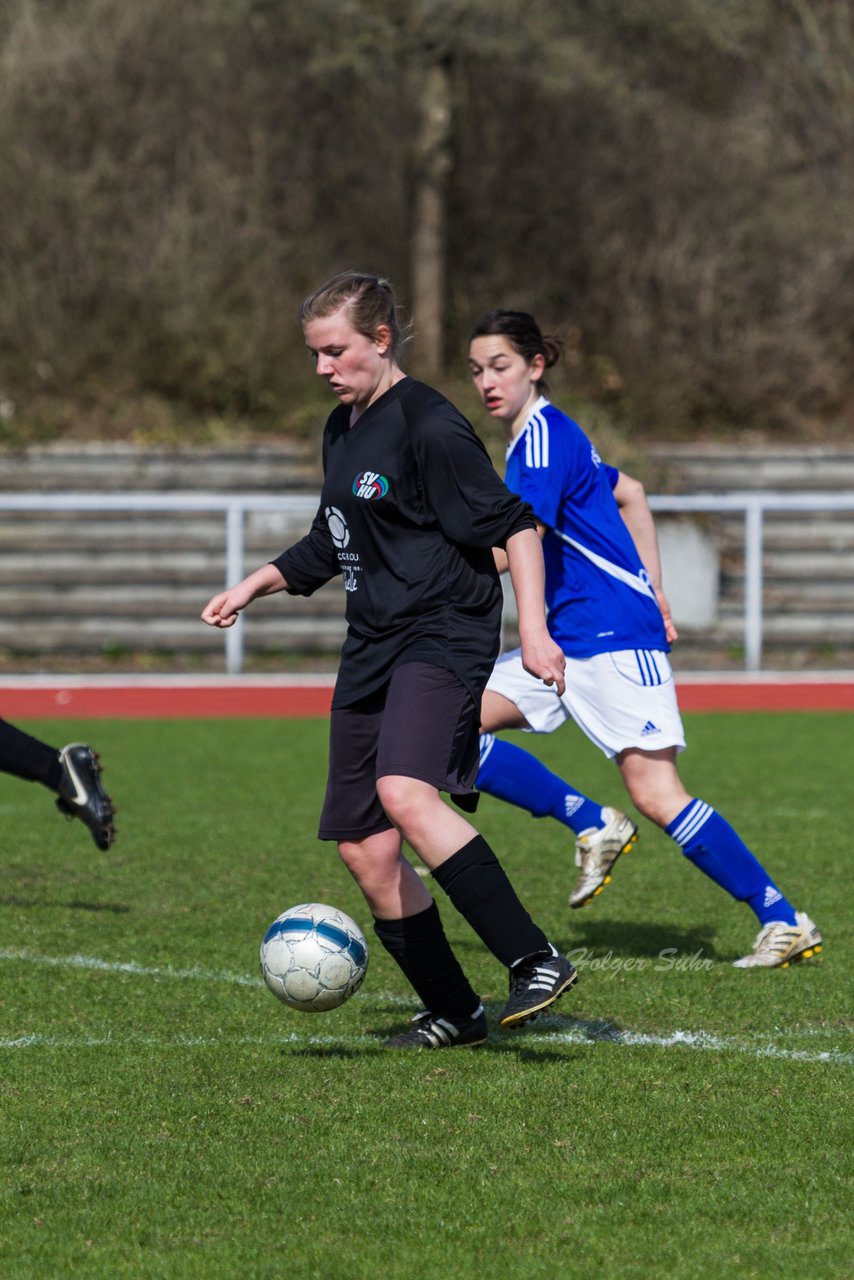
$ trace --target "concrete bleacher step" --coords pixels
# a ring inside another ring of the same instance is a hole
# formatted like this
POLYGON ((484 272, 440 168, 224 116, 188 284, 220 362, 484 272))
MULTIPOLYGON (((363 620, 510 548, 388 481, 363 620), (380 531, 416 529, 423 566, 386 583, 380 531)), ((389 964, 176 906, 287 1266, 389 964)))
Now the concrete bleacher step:
MULTIPOLYGON (((58 616, 78 618, 87 616, 120 617, 143 620, 164 610, 164 584, 148 581, 85 584, 77 581, 72 584, 52 584, 47 592, 40 583, 17 584, 3 591, 4 607, 0 626, 14 618, 49 618, 58 616)), ((254 602, 251 619, 271 617, 287 618, 307 616, 319 619, 343 616, 344 609, 343 594, 335 583, 331 583, 310 597, 274 597, 254 602)), ((197 620, 202 607, 222 583, 215 581, 200 583, 168 584, 169 616, 197 620)))
MULTIPOLYGON (((141 621, 136 618, 100 616, 65 617, 61 620, 16 621, 0 620, 0 649, 13 653, 93 655, 107 654, 118 649, 132 653, 161 652, 189 654, 222 654, 224 634, 202 624, 198 618, 182 618, 164 614, 141 621)), ((336 653, 345 637, 343 618, 289 615, 287 619, 264 620, 253 617, 247 628, 247 648, 273 653, 336 653)))
POLYGON ((666 473, 668 491, 713 492, 728 493, 735 490, 796 491, 854 491, 854 448, 841 446, 721 445, 715 444, 656 445, 649 449, 649 454, 666 473))
POLYGON ((45 493, 67 491, 123 492, 189 490, 220 492, 234 491, 270 493, 278 491, 316 489, 321 481, 316 441, 281 441, 275 444, 238 447, 230 449, 140 448, 125 444, 67 445, 38 447, 7 453, 1 488, 8 492, 32 491, 45 493))

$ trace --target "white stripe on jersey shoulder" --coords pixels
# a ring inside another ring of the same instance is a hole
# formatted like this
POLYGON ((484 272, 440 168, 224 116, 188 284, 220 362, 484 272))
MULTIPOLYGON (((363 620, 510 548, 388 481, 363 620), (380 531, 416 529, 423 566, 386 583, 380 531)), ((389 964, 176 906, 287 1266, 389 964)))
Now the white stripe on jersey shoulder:
POLYGON ((549 464, 549 423, 542 410, 551 406, 546 398, 541 396, 533 406, 524 426, 508 445, 506 452, 507 459, 517 446, 525 448, 525 466, 534 469, 546 468, 549 464))

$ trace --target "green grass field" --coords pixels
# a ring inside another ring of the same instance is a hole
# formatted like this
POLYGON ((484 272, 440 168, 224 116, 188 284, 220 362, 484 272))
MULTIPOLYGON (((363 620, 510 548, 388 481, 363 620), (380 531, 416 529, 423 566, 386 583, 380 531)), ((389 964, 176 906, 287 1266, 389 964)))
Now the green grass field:
MULTIPOLYGON (((581 981, 556 1014, 510 1034, 494 1028, 507 978, 443 899, 445 925, 492 1016, 490 1042, 481 1050, 404 1054, 380 1046, 415 1008, 400 975, 372 938, 363 901, 330 847, 313 838, 325 780, 325 723, 269 721, 30 723, 24 726, 58 744, 83 737, 100 749, 119 814, 115 850, 100 854, 80 823, 64 824, 44 789, 1 777, 0 924, 0 1278, 82 1277, 181 1280, 325 1280, 579 1277, 743 1279, 781 1274, 838 1280, 852 1274, 851 1192, 852 955, 847 842, 854 822, 849 715, 686 716, 690 746, 681 768, 688 789, 714 804, 739 828, 798 907, 809 911, 826 936, 821 959, 784 971, 737 971, 728 962, 750 948, 757 929, 752 913, 706 881, 662 834, 644 822, 640 843, 593 906, 570 914, 565 899, 574 874, 566 830, 485 798, 478 817, 525 901, 556 942, 575 951, 581 981), (284 908, 305 900, 327 901, 353 914, 367 933, 372 960, 364 987, 350 1003, 330 1014, 298 1015, 277 1003, 257 977, 257 946, 267 925, 284 908)), ((616 771, 573 729, 524 743, 602 801, 625 804, 616 771)))

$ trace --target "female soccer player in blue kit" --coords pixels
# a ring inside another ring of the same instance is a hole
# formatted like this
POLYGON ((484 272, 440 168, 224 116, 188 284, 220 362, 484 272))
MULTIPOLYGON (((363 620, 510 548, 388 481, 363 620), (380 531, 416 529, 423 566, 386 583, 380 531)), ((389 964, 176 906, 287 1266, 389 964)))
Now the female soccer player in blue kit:
MULTIPOLYGON (((523 750, 492 736, 501 729, 516 728, 549 733, 571 718, 608 757, 615 759, 633 804, 680 846, 685 856, 731 896, 750 905, 762 926, 750 953, 734 962, 739 967, 776 967, 813 956, 822 946, 822 937, 807 914, 795 910, 733 828, 709 803, 688 794, 679 778, 675 757, 686 745, 667 651, 674 634, 662 596, 653 521, 624 519, 619 506, 620 476, 603 462, 582 429, 548 401, 544 373, 560 356, 559 340, 543 336, 533 316, 523 312, 495 310, 473 327, 468 359, 477 392, 491 416, 505 423, 508 441, 505 483, 535 510, 544 549, 549 630, 566 655, 566 689, 561 696, 526 673, 517 650, 501 655, 487 684, 482 705, 481 765, 477 787, 536 813, 548 812, 550 803, 576 806, 576 822, 590 818, 590 831, 577 843, 581 877, 569 901, 581 907, 606 883, 615 860, 631 846, 632 825, 583 797, 523 750), (538 809, 530 801, 536 790, 541 794, 538 809)), ((496 551, 497 566, 503 569, 503 553, 496 551)))

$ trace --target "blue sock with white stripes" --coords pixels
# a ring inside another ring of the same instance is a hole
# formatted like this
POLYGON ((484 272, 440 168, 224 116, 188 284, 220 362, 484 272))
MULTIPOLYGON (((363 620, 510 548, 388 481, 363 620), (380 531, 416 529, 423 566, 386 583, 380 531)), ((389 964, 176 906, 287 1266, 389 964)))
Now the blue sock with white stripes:
POLYGON ((527 810, 535 817, 552 816, 578 834, 591 828, 602 828, 601 806, 577 791, 565 781, 550 771, 535 757, 523 749, 490 734, 480 736, 480 767, 476 783, 477 789, 527 810))
POLYGON ((692 799, 666 828, 666 833, 680 845, 683 853, 694 865, 737 900, 748 903, 763 926, 773 920, 795 925, 795 911, 733 828, 710 806, 698 799, 692 799))

